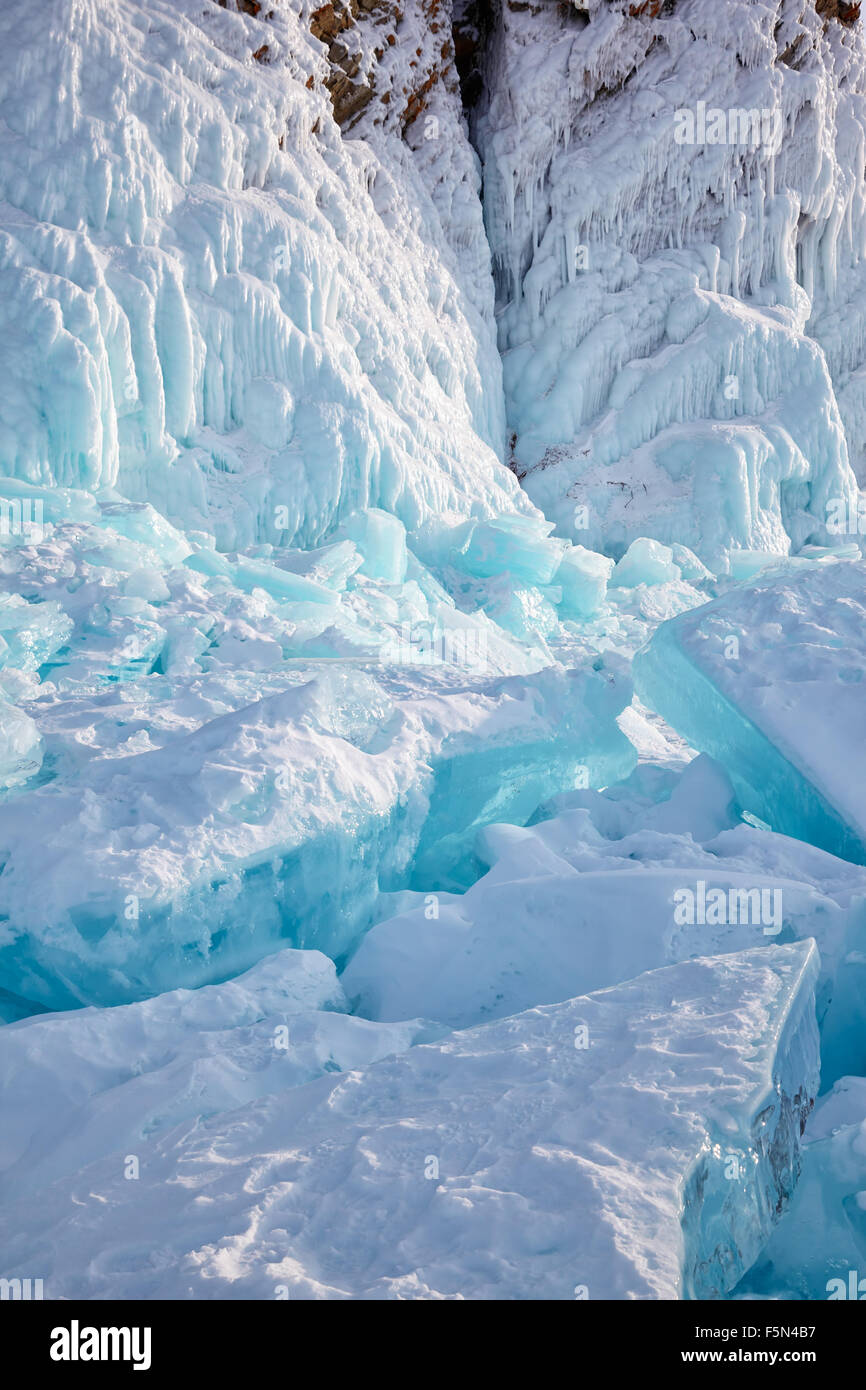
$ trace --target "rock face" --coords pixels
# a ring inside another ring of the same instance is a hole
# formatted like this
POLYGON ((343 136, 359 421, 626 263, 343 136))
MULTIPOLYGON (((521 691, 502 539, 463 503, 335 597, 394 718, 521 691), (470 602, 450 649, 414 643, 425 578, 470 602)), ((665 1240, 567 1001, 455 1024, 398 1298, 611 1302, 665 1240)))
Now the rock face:
POLYGON ((861 5, 859 0, 855 0, 851 3, 844 0, 816 0, 816 12, 827 20, 835 19, 845 26, 852 27, 860 17, 861 5))
POLYGON ((351 129, 361 112, 375 103, 370 113, 371 125, 397 125, 403 134, 427 107, 431 90, 439 84, 452 95, 457 89, 448 0, 423 0, 418 4, 402 7, 393 0, 335 0, 316 9, 309 18, 312 35, 326 46, 330 71, 323 81, 330 94, 336 119, 343 129, 351 129))

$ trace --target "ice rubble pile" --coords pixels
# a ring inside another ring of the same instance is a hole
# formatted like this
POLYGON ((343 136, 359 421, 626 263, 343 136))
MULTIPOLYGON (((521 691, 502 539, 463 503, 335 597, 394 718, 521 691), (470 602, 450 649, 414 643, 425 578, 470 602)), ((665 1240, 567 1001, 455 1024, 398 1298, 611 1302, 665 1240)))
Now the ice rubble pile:
POLYGON ((379 1021, 407 1020, 419 1014, 459 1029, 618 983, 673 962, 764 945, 813 939, 819 947, 822 968, 817 1003, 822 1035, 822 1086, 866 1066, 866 1005, 862 1003, 863 963, 866 958, 866 869, 746 821, 723 768, 704 754, 679 773, 644 763, 616 789, 568 792, 541 809, 532 826, 492 825, 479 833, 479 852, 491 867, 465 894, 409 899, 400 914, 371 928, 343 973, 342 984, 358 1012, 379 1021))
POLYGON ((474 827, 504 815, 526 820, 539 800, 584 774, 599 785, 628 773, 637 755, 614 721, 632 694, 620 663, 546 664, 529 682, 524 672, 543 663, 484 615, 466 617, 422 565, 408 556, 401 524, 385 514, 355 514, 349 537, 307 552, 281 551, 266 562, 188 546, 147 506, 92 503, 78 519, 49 524, 39 546, 9 546, 0 559, 7 590, 0 603, 5 685, 27 704, 31 743, 23 748, 18 723, 9 724, 3 751, 10 784, 30 776, 0 807, 4 868, 0 890, 0 987, 49 1008, 127 1001, 182 984, 194 986, 242 969, 288 941, 341 955, 372 918, 380 890, 405 886, 415 872, 452 888, 472 880, 474 827), (434 629, 458 647, 457 665, 409 639, 434 629), (394 530, 403 545, 400 573, 376 574, 395 560, 394 530), (478 666, 459 664, 460 643, 478 666))
MULTIPOLYGON (((125 1177, 123 1156, 101 1157, 34 1196, 23 1194, 2 1215, 4 1261, 19 1269, 42 1269, 54 1296, 218 1298, 567 1298, 711 1296, 727 1289, 756 1256, 796 1178, 802 1128, 817 1086, 818 1054, 814 1017, 815 949, 812 944, 765 948, 669 967, 612 989, 447 1036, 352 1072, 267 1095, 256 1074, 237 1074, 238 1057, 202 1048, 216 1083, 261 1097, 207 1119, 181 1118, 185 1103, 172 1103, 164 1132, 136 1137, 137 1177, 125 1177)), ((91 1054, 101 1027, 141 1029, 149 1005, 111 1011, 12 1025, 0 1033, 20 1055, 91 1054)), ((174 1062, 98 1096, 103 1123, 123 1113, 130 1088, 152 1082, 152 1106, 172 1079, 174 1062)), ((84 1160, 93 1135, 72 1135, 61 1142, 53 1166, 84 1160)), ((40 1100, 18 1095, 15 1110, 28 1118, 40 1100)), ((100 1081, 91 1062, 83 1070, 88 1086, 100 1081)))
POLYGON ((608 550, 643 535, 685 543, 716 569, 731 548, 787 553, 791 544, 823 540, 827 499, 852 496, 851 460, 862 475, 866 434, 864 401, 866 44, 860 26, 818 14, 814 5, 758 0, 676 0, 663 6, 576 0, 571 5, 498 3, 472 125, 484 164, 485 215, 502 306, 499 319, 514 467, 560 533, 608 550))

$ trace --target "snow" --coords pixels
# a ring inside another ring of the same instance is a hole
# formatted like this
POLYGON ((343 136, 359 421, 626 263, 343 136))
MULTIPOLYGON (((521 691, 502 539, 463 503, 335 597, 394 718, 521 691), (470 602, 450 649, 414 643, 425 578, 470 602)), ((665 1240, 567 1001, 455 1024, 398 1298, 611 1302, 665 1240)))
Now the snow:
MULTIPOLYGON (((3 1270, 39 1267, 49 1296, 217 1298, 662 1298, 723 1292, 752 1261, 787 1201, 799 1166, 800 1130, 814 1095, 818 1062, 814 1015, 815 947, 796 945, 703 959, 645 975, 617 989, 537 1009, 288 1090, 140 1139, 132 1155, 105 1155, 63 1180, 21 1198, 3 1214, 3 1270), (736 1183, 723 1176, 727 1154, 743 1162, 736 1183), (139 1159, 137 1179, 123 1177, 127 1158, 139 1159)), ((14 1046, 40 1030, 87 1028, 87 1012, 70 1023, 30 1022, 0 1031, 14 1046)), ((123 1086, 107 1096, 122 1109, 123 1086)))
POLYGON ((425 1016, 460 1029, 627 981, 635 974, 694 957, 800 940, 817 942, 822 960, 817 1014, 822 1031, 822 1085, 826 1087, 865 1058, 860 960, 866 959, 866 869, 743 822, 731 783, 720 766, 704 755, 679 772, 643 763, 626 783, 601 793, 589 790, 560 794, 538 812, 530 828, 496 824, 479 832, 478 854, 490 868, 465 894, 427 896, 367 932, 340 979, 357 1013, 382 1022, 425 1016))
POLYGON ((422 0, 325 6, 274 0, 254 14, 228 0, 58 0, 0 11, 0 1154, 0 1278, 43 1277, 50 1298, 614 1298, 817 1297, 858 1236, 866 1037, 866 813, 856 773, 862 730, 866 444, 866 42, 862 27, 783 0, 679 0, 656 15, 620 0, 518 5, 422 0), (459 18, 483 34, 469 79, 450 27, 459 18))
POLYGON ((824 541, 825 499, 854 493, 852 461, 862 474, 866 419, 861 372, 866 275, 862 165, 866 134, 866 50, 860 30, 822 21, 811 6, 766 5, 765 0, 679 0, 658 16, 599 0, 572 6, 500 6, 498 35, 486 59, 486 91, 472 120, 484 167, 485 213, 498 287, 499 331, 512 452, 529 494, 564 535, 615 555, 640 535, 687 545, 719 571, 732 548, 784 554, 809 539, 824 541), (759 139, 740 138, 738 121, 726 120, 724 140, 711 133, 707 110, 758 116, 759 139), (693 117, 691 140, 681 139, 681 111, 693 117))
POLYGON ((863 724, 864 622, 866 618, 866 568, 861 560, 837 560, 827 557, 816 561, 804 558, 770 570, 693 613, 684 613, 660 627, 647 648, 637 656, 634 669, 639 694, 697 748, 712 754, 727 766, 746 807, 775 828, 861 862, 866 861, 866 806, 856 769, 863 724))
POLYGON ((418 1022, 384 1027, 345 1015, 345 1000, 332 962, 315 950, 277 952, 234 980, 193 991, 176 990, 134 1005, 35 1016, 0 1031, 0 1077, 9 1124, 0 1143, 0 1158, 6 1194, 21 1196, 69 1176, 104 1155, 108 1144, 114 1152, 131 1152, 185 1121, 230 1110, 238 1105, 331 1072, 348 1071, 405 1048, 424 1034, 418 1022))

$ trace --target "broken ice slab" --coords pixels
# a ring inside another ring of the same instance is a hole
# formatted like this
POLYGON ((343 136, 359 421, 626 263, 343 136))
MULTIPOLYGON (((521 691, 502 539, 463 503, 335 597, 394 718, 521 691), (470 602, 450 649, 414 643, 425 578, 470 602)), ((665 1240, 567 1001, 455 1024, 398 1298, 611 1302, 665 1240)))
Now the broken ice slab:
POLYGON ((744 808, 776 829, 863 864, 866 856, 866 561, 791 561, 706 605, 682 614, 661 626, 634 662, 635 685, 641 699, 662 716, 696 748, 710 753, 727 767, 744 808))
POLYGON ((818 1104, 809 1125, 802 1150, 802 1176, 786 1219, 777 1227, 758 1261, 736 1288, 732 1297, 793 1300, 863 1301, 866 1296, 866 1077, 845 1075, 818 1104))
POLYGON ((866 1062, 864 1044, 863 967, 856 962, 866 955, 866 870, 796 841, 741 824, 729 781, 719 766, 706 756, 696 759, 679 778, 661 769, 642 768, 621 788, 566 792, 553 800, 564 808, 557 816, 527 828, 510 825, 491 826, 478 834, 478 854, 492 867, 463 894, 426 894, 370 928, 340 977, 356 1012, 382 1022, 425 1016, 453 1028, 467 1027, 622 982, 642 972, 689 958, 814 938, 822 956, 817 1011, 826 1047, 824 1084, 866 1062))
POLYGON ((5 860, 0 882, 0 987, 51 1009, 125 1003, 177 987, 196 987, 248 968, 265 955, 288 945, 319 949, 335 958, 350 950, 374 917, 378 893, 410 885, 464 887, 481 870, 471 853, 477 827, 495 820, 527 820, 540 800, 576 782, 579 769, 596 785, 628 774, 637 755, 614 721, 630 697, 630 683, 599 661, 583 671, 553 667, 529 677, 460 679, 455 689, 418 681, 398 696, 367 673, 334 667, 174 734, 163 747, 74 762, 51 780, 0 803, 0 836, 5 860))
POLYGON ((633 541, 614 569, 610 582, 612 587, 635 587, 641 584, 652 585, 678 581, 681 577, 681 571, 674 561, 672 548, 650 538, 640 537, 633 541))
POLYGON ((713 1298, 730 1289, 758 1255, 796 1186, 802 1130, 817 1087, 818 1049, 814 1010, 816 948, 800 944, 697 960, 649 973, 617 988, 546 1007, 420 1046, 344 1075, 327 1077, 182 1126, 138 1145, 139 1181, 125 1181, 122 1152, 109 1154, 6 1208, 2 1221, 2 1276, 33 1268, 44 1273, 46 1297, 469 1299, 713 1298))
POLYGON ((587 618, 593 616, 603 604, 614 563, 607 557, 591 551, 579 544, 566 550, 552 583, 561 587, 562 595, 560 604, 561 616, 587 618))
POLYGON ((490 520, 471 523, 466 527, 467 537, 456 562, 471 574, 484 578, 508 572, 516 579, 533 586, 551 584, 561 561, 569 547, 567 541, 549 536, 554 524, 540 516, 504 514, 490 520))
POLYGON ((563 617, 582 618, 593 616, 603 603, 614 562, 607 557, 549 534, 554 524, 541 517, 504 514, 490 520, 466 523, 455 531, 446 559, 451 559, 456 566, 477 578, 499 580, 507 576, 517 588, 526 587, 536 593, 540 590, 551 603, 561 607, 563 617))
POLYGON ((198 1116, 212 1115, 331 1072, 347 1071, 404 1049, 422 1036, 418 1021, 382 1025, 351 1017, 332 962, 319 952, 285 949, 270 956, 236 978, 194 991, 179 989, 135 1004, 43 1014, 0 1028, 0 1092, 4 1122, 0 1136, 0 1169, 6 1200, 73 1173, 109 1151, 136 1155, 140 1143, 198 1116))

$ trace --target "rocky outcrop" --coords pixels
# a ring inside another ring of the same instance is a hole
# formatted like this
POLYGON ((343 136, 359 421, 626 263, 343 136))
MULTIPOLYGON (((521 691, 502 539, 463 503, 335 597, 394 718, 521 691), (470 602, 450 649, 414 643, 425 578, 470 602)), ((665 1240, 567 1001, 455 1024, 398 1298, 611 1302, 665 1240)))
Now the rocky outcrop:
POLYGON ((395 0, 331 0, 311 13, 310 26, 313 36, 325 45, 330 73, 323 79, 333 105, 335 117, 344 130, 352 127, 362 112, 369 108, 373 125, 397 125, 403 133, 427 107, 430 92, 441 83, 452 94, 458 90, 450 18, 450 6, 442 0, 424 0, 407 15, 395 0))

